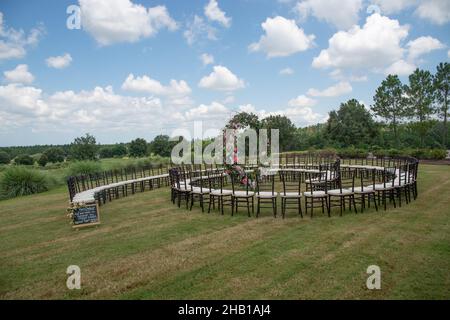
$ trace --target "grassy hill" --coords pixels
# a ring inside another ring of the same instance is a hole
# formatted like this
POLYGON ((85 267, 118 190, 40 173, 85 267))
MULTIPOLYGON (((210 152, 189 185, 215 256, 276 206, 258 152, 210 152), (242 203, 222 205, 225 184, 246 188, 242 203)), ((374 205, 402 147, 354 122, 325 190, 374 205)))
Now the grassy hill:
POLYGON ((285 219, 273 219, 267 211, 259 218, 247 218, 243 210, 236 216, 202 213, 198 208, 190 212, 170 204, 168 188, 143 193, 117 200, 101 207, 102 226, 73 231, 64 212, 68 203, 67 190, 61 187, 42 194, 0 201, 0 299, 20 298, 65 299, 116 299, 121 298, 156 299, 160 298, 175 299, 262 299, 266 298, 300 299, 323 298, 338 299, 409 298, 449 299, 450 292, 450 166, 421 165, 419 169, 419 198, 408 205, 386 211, 367 210, 362 214, 346 213, 341 219, 335 210, 331 220, 318 211, 314 219, 304 218, 291 214, 285 219), (371 291, 366 288, 366 267, 373 264, 380 266, 382 274, 382 290, 371 291), (77 264, 81 269, 81 290, 71 291, 66 288, 66 267, 77 264))

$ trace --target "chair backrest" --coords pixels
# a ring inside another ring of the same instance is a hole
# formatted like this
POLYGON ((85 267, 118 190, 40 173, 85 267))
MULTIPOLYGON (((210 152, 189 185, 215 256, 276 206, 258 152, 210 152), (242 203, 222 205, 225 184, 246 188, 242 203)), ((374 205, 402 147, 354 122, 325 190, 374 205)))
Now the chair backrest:
POLYGON ((275 193, 275 176, 276 175, 272 174, 263 175, 259 169, 256 174, 256 190, 257 194, 260 194, 260 192, 271 192, 273 196, 275 193))
POLYGON ((354 192, 355 186, 355 178, 357 170, 357 169, 352 168, 348 173, 348 177, 347 175, 345 179, 342 179, 340 173, 339 175, 338 182, 338 186, 340 190, 341 194, 342 193, 342 189, 349 189, 353 192, 354 192))
POLYGON ((300 194, 301 192, 301 180, 302 182, 301 176, 302 178, 301 173, 296 171, 292 172, 285 171, 283 170, 279 170, 280 181, 281 181, 283 189, 283 194, 286 195, 286 193, 296 193, 300 194))
POLYGON ((246 174, 244 177, 240 176, 238 172, 231 171, 229 175, 231 182, 233 194, 236 191, 245 191, 247 196, 249 191, 248 177, 246 174))
POLYGON ((371 168, 373 169, 361 169, 359 170, 360 178, 360 185, 356 188, 361 190, 362 191, 366 188, 370 186, 373 190, 375 189, 376 179, 376 169, 371 168))

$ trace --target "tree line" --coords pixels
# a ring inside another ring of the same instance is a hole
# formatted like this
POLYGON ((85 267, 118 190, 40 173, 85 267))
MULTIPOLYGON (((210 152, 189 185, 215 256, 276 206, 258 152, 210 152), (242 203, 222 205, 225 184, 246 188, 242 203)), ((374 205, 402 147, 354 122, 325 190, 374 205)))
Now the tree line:
POLYGON ((71 144, 63 145, 26 146, 12 147, 0 147, 0 164, 8 164, 12 162, 16 164, 25 165, 33 165, 35 162, 44 167, 48 163, 60 163, 69 160, 95 160, 101 158, 123 157, 127 156, 139 158, 152 154, 169 158, 172 148, 177 143, 169 141, 169 136, 165 135, 157 135, 150 143, 142 138, 138 138, 128 143, 121 143, 110 145, 101 145, 97 143, 96 138, 92 135, 87 133, 83 136, 75 138, 71 144))

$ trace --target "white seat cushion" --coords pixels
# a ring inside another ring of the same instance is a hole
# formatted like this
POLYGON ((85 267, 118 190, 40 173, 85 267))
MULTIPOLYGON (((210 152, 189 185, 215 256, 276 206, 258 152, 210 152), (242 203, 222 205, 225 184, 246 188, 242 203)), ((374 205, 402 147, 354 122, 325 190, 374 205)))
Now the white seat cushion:
POLYGON ((326 195, 325 191, 313 191, 312 193, 310 192, 306 192, 304 193, 305 197, 325 197, 327 194, 326 195))
MULTIPOLYGON (((386 187, 384 187, 384 184, 380 183, 382 184, 376 184, 375 187, 375 191, 380 191, 393 189, 392 187, 392 183, 386 183, 386 187)), ((373 186, 369 185, 371 186, 367 186, 367 188, 373 188, 373 186)))
POLYGON ((232 191, 230 190, 222 190, 222 193, 220 190, 219 188, 219 190, 215 190, 210 193, 212 195, 218 196, 222 195, 223 196, 228 195, 232 195, 232 191))
POLYGON ((355 188, 354 192, 358 194, 372 193, 374 192, 373 187, 371 184, 370 186, 366 186, 362 188, 360 187, 355 187, 355 188))
POLYGON ((294 192, 285 192, 287 193, 281 192, 280 195, 281 197, 286 198, 300 198, 302 195, 301 191, 300 193, 294 192))
POLYGON ((248 191, 248 195, 246 191, 235 191, 233 195, 239 197, 252 197, 254 194, 254 192, 250 191, 248 191))
POLYGON ((257 197, 262 198, 272 198, 277 197, 278 193, 277 192, 271 193, 273 192, 260 192, 256 194, 257 197))
POLYGON ((340 189, 332 189, 334 190, 329 190, 328 193, 329 195, 334 196, 347 195, 351 195, 352 193, 352 191, 347 189, 342 189, 342 193, 340 189))
POLYGON ((193 187, 192 192, 192 193, 199 194, 208 194, 210 192, 209 189, 203 188, 202 189, 198 187, 193 187))

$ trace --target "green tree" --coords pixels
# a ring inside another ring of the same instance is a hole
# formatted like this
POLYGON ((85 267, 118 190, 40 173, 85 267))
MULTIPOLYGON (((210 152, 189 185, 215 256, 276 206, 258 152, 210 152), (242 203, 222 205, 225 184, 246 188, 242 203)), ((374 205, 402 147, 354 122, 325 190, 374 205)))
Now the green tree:
POLYGON ((9 153, 3 152, 5 151, 0 151, 0 164, 9 164, 10 160, 10 158, 8 154, 9 153))
POLYGON ((294 137, 296 133, 296 128, 289 118, 285 116, 278 115, 274 116, 270 116, 266 118, 261 121, 261 128, 267 129, 270 138, 270 129, 279 129, 279 144, 280 152, 291 151, 294 147, 294 137))
POLYGON ((375 104, 371 106, 371 110, 378 116, 385 119, 390 125, 393 128, 395 144, 398 148, 398 139, 397 128, 399 123, 402 119, 407 114, 405 106, 405 100, 403 96, 403 89, 402 84, 397 75, 388 75, 386 79, 382 81, 381 85, 377 88, 376 93, 373 99, 375 104))
POLYGON ((406 103, 407 107, 406 111, 410 117, 418 120, 418 122, 414 124, 420 137, 420 146, 423 147, 423 142, 429 128, 429 119, 433 111, 432 105, 434 96, 433 78, 430 72, 425 70, 421 70, 417 68, 409 77, 409 84, 404 86, 404 92, 406 96, 406 103))
POLYGON ((44 152, 40 157, 38 161, 38 164, 43 167, 45 167, 45 165, 49 162, 48 159, 48 158, 44 152))
POLYGON ((235 114, 228 122, 225 128, 234 128, 239 129, 248 127, 257 130, 261 127, 261 123, 257 115, 253 113, 242 112, 235 114))
POLYGON ((128 151, 125 145, 123 144, 115 144, 112 148, 112 152, 114 157, 122 157, 127 155, 128 151))
POLYGON ((58 147, 52 147, 54 148, 50 148, 44 151, 44 154, 47 156, 48 162, 56 163, 61 162, 63 162, 65 158, 65 154, 64 150, 58 147))
POLYGON ((96 158, 97 146, 95 137, 87 133, 85 136, 75 138, 74 142, 71 145, 70 153, 74 159, 81 160, 93 160, 96 158))
POLYGON ((447 147, 447 137, 448 129, 447 125, 448 113, 449 106, 448 105, 448 99, 450 83, 450 64, 446 62, 444 63, 440 63, 437 67, 437 71, 434 77, 434 81, 433 82, 435 90, 435 99, 439 106, 437 108, 438 113, 443 120, 443 124, 442 143, 443 147, 447 147))
POLYGON ((148 146, 146 140, 141 138, 138 138, 130 142, 129 149, 130 155, 133 157, 142 157, 146 155, 147 155, 147 150, 148 146))
POLYGON ((99 153, 100 158, 112 158, 113 156, 113 147, 109 146, 105 146, 100 148, 99 153))
POLYGON ((331 111, 327 122, 326 133, 329 140, 341 146, 346 146, 362 144, 370 145, 378 133, 376 125, 370 113, 366 109, 364 105, 360 103, 355 99, 351 99, 345 103, 342 103, 338 111, 331 111))
POLYGON ((32 165, 34 164, 34 160, 31 156, 24 154, 25 155, 21 155, 17 156, 14 160, 14 163, 20 165, 32 165))
POLYGON ((170 141, 170 137, 166 135, 159 135, 154 138, 154 139, 150 144, 150 151, 155 154, 165 157, 170 157, 173 146, 177 143, 170 141))

